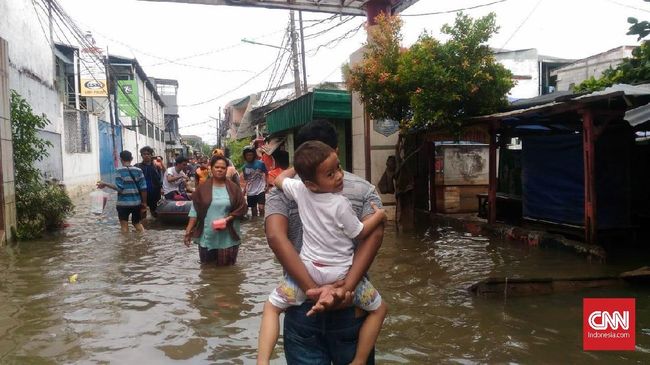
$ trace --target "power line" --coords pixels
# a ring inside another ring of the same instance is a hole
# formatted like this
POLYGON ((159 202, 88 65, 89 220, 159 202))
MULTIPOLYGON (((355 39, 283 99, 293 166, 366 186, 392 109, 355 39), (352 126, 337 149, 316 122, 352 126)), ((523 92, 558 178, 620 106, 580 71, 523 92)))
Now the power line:
POLYGON ((528 14, 523 20, 517 27, 514 31, 500 48, 499 51, 503 50, 508 43, 517 33, 528 20, 536 10, 540 4, 541 4, 542 0, 538 0, 537 2, 528 14))
POLYGON ((255 79, 261 75, 274 65, 276 61, 274 61, 259 72, 236 87, 225 92, 219 95, 206 100, 191 104, 177 105, 175 106, 180 107, 192 107, 205 104, 213 101, 231 93, 241 88, 251 81, 255 79))
POLYGON ((492 2, 469 7, 461 8, 450 10, 441 11, 425 13, 413 14, 400 14, 401 17, 414 17, 419 16, 438 15, 442 14, 455 13, 461 11, 474 9, 493 5, 495 4, 504 2, 509 0, 497 0, 499 1, 494 1, 492 2))
POLYGON ((648 13, 650 13, 650 10, 644 9, 626 4, 620 3, 616 1, 612 0, 606 0, 606 1, 622 7, 624 7, 640 11, 648 13))

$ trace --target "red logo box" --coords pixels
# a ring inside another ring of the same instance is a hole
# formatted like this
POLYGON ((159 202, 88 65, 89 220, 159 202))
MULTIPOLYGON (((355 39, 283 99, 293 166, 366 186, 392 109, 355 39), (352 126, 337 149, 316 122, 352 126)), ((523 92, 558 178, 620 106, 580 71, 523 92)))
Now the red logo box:
POLYGON ((617 350, 626 350, 631 351, 635 350, 635 298, 583 298, 583 350, 588 351, 617 350))

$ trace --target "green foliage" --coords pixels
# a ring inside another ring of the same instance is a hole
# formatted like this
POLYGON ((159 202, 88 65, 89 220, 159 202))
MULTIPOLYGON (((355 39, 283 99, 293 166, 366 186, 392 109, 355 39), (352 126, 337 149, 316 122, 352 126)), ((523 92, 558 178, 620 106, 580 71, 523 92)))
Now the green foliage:
POLYGON ((230 152, 230 158, 237 170, 239 170, 243 167, 244 161, 242 153, 244 147, 250 144, 250 139, 245 138, 237 140, 233 139, 229 139, 225 141, 225 146, 229 148, 230 152))
POLYGON ((47 148, 51 143, 38 137, 37 130, 45 127, 50 122, 43 116, 34 115, 31 107, 19 94, 12 90, 11 95, 11 119, 16 181, 17 239, 30 239, 40 237, 44 231, 59 228, 67 216, 72 213, 74 206, 64 189, 54 184, 48 184, 44 183, 39 170, 34 166, 34 162, 39 161, 48 155, 47 148))
POLYGON ((372 31, 373 43, 367 45, 368 50, 359 64, 343 68, 347 83, 351 89, 358 92, 371 118, 399 120, 404 129, 417 129, 435 126, 457 131, 464 119, 473 116, 490 113, 507 104, 506 93, 514 86, 511 73, 496 61, 491 50, 486 43, 497 30, 494 13, 476 20, 459 12, 453 25, 446 25, 440 30, 450 38, 442 43, 425 32, 413 46, 406 50, 400 47, 401 36, 400 32, 401 22, 396 18, 379 18, 377 28, 372 31))

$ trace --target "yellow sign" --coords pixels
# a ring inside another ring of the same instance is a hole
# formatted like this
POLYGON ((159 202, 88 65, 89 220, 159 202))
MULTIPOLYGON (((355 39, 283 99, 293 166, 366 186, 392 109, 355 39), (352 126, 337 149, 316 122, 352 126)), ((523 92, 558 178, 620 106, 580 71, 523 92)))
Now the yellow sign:
POLYGON ((94 47, 82 48, 79 53, 80 87, 80 95, 88 97, 104 97, 108 96, 108 90, 106 78, 106 73, 104 65, 104 60, 103 51, 100 47, 94 47))

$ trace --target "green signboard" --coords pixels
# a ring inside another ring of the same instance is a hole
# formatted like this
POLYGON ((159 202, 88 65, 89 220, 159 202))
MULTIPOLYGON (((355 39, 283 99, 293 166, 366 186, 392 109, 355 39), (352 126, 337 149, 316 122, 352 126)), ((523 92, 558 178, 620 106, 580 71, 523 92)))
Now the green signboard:
POLYGON ((136 80, 118 80, 117 100, 119 109, 124 113, 130 117, 135 118, 139 116, 138 105, 139 105, 138 94, 138 86, 136 80))

